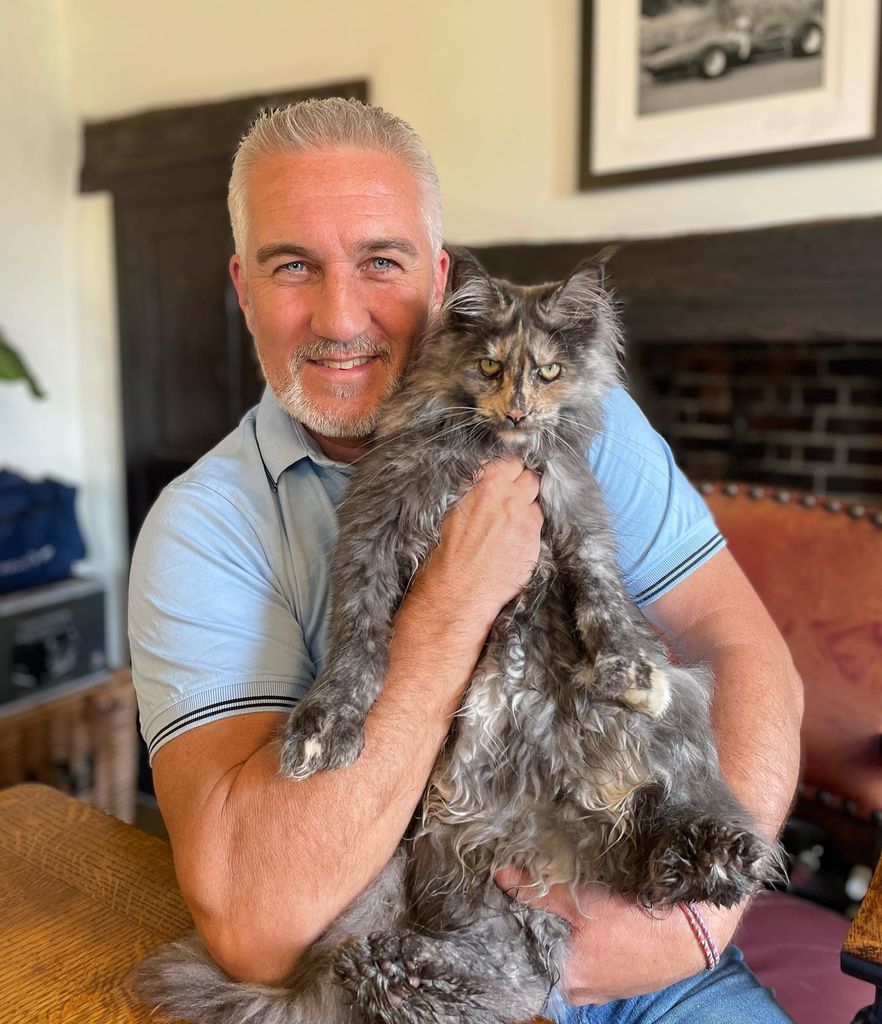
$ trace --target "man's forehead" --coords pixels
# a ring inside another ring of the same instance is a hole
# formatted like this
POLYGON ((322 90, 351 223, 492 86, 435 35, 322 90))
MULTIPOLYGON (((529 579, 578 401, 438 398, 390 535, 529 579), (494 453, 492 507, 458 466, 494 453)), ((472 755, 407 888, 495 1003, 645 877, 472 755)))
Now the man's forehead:
POLYGON ((408 239, 414 244, 421 243, 425 228, 422 215, 423 196, 415 174, 402 159, 394 155, 367 150, 332 150, 314 152, 275 154, 264 156, 255 164, 249 177, 247 192, 251 225, 261 237, 256 240, 259 245, 270 242, 281 231, 286 237, 294 226, 310 231, 334 222, 367 238, 395 237, 408 239))
POLYGON ((345 198, 388 199, 420 201, 421 187, 414 172, 403 159, 394 154, 364 149, 334 149, 303 152, 267 154, 256 161, 248 180, 248 191, 258 200, 264 194, 281 193, 295 199, 345 198))

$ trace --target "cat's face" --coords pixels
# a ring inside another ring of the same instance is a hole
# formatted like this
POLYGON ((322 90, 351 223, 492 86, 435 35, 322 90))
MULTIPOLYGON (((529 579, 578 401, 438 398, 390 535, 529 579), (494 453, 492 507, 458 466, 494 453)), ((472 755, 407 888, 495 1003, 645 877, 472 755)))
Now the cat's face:
POLYGON ((557 425, 569 400, 573 400, 579 375, 579 363, 560 335, 546 329, 540 323, 514 322, 504 316, 505 310, 501 307, 499 321, 485 324, 483 329, 461 339, 466 347, 458 367, 461 386, 471 397, 476 414, 492 427, 507 446, 516 449, 529 443, 536 435, 557 425))
POLYGON ((418 359, 420 376, 435 399, 467 420, 490 429, 506 448, 519 452, 550 436, 567 418, 577 418, 617 380, 619 369, 618 333, 612 303, 602 284, 603 263, 583 264, 564 282, 527 288, 490 278, 472 256, 464 250, 453 250, 454 263, 441 326, 423 343, 418 359))

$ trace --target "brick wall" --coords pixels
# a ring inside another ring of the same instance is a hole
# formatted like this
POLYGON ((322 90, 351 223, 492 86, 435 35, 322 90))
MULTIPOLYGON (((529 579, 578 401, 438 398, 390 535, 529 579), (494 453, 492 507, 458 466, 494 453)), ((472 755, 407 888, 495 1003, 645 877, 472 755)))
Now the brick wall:
POLYGON ((882 343, 822 344, 718 343, 711 345, 653 343, 631 349, 629 373, 632 389, 655 426, 667 438, 681 466, 692 479, 734 479, 838 495, 879 504, 882 499, 882 343))

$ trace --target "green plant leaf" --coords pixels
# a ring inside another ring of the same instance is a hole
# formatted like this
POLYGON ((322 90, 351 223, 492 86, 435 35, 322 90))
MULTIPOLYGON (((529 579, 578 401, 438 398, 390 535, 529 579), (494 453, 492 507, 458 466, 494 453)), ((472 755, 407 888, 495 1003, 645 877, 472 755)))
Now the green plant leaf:
POLYGON ((2 332, 0 332, 0 380, 14 381, 19 380, 25 380, 29 386, 33 395, 38 398, 46 397, 42 389, 20 355, 5 338, 2 332))

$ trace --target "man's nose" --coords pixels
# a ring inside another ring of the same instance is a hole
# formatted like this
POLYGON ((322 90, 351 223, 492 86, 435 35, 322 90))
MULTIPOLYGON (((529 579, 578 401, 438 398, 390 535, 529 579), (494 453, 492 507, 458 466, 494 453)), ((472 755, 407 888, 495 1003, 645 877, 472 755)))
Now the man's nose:
POLYGON ((346 341, 368 333, 370 315, 361 287, 348 273, 331 270, 324 274, 320 287, 317 291, 312 312, 311 327, 316 336, 335 341, 346 341))

